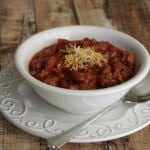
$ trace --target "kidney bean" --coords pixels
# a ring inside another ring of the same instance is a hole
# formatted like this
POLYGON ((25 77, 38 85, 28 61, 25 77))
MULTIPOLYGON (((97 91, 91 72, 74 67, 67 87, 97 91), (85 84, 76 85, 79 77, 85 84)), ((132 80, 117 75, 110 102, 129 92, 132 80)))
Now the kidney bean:
POLYGON ((60 51, 55 54, 55 55, 57 59, 59 59, 63 57, 64 53, 65 52, 60 51))
POLYGON ((61 38, 57 40, 57 42, 58 46, 60 43, 60 45, 64 43, 69 42, 69 41, 65 39, 61 39, 61 38))
POLYGON ((69 88, 69 84, 67 80, 64 78, 63 78, 59 81, 60 87, 66 88, 69 88))
POLYGON ((65 39, 58 39, 57 41, 57 45, 58 49, 65 49, 65 44, 66 46, 69 41, 65 39))
POLYGON ((115 72, 119 72, 125 68, 127 67, 121 62, 119 61, 116 63, 112 64, 112 71, 115 72))
POLYGON ((52 45, 49 49, 49 56, 51 56, 55 54, 57 50, 57 45, 53 44, 55 45, 52 45))
POLYGON ((57 77, 62 78, 64 77, 64 73, 61 71, 56 71, 58 70, 54 71, 54 73, 57 77))
POLYGON ((114 57, 110 58, 109 63, 112 64, 117 63, 119 60, 120 59, 116 56, 112 56, 114 57))
POLYGON ((57 61, 55 56, 51 56, 45 64, 45 67, 46 71, 50 71, 51 67, 52 69, 56 63, 56 61, 57 61))
POLYGON ((39 70, 42 66, 43 62, 41 60, 37 59, 38 60, 34 60, 31 64, 31 67, 35 70, 39 70))
POLYGON ((71 77, 74 81, 79 82, 86 80, 85 75, 82 73, 78 71, 70 71, 70 73, 69 73, 71 77))
POLYGON ((102 50, 103 51, 107 50, 109 46, 109 42, 101 41, 103 42, 92 44, 92 48, 93 46, 95 50, 100 51, 102 50))
POLYGON ((106 66, 102 66, 101 71, 102 74, 111 74, 111 69, 110 65, 104 65, 106 66))
POLYGON ((108 48, 110 54, 111 54, 115 52, 117 52, 119 55, 120 51, 122 54, 122 51, 118 48, 110 44, 108 48))
POLYGON ((98 78, 98 85, 101 87, 109 87, 113 85, 114 85, 115 81, 114 83, 113 79, 110 78, 112 77, 105 75, 99 75, 98 78))

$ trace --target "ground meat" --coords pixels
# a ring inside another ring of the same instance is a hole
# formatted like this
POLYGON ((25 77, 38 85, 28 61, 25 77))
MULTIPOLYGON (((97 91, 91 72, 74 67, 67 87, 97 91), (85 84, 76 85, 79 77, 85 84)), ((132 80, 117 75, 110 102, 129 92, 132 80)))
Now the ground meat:
POLYGON ((34 55, 31 60, 29 64, 29 71, 32 76, 41 81, 50 85, 59 87, 64 88, 76 90, 84 90, 99 89, 113 86, 124 82, 128 80, 135 75, 135 59, 133 54, 129 51, 124 51, 117 47, 106 41, 98 41, 94 39, 85 38, 82 40, 77 40, 71 41, 64 39, 60 39, 54 44, 43 49, 34 55), (62 66, 62 63, 65 58, 64 50, 68 47, 75 45, 84 48, 90 47, 93 48, 95 52, 101 53, 105 59, 101 61, 101 66, 97 65, 99 64, 89 65, 88 67, 76 70, 71 70, 65 66, 62 66))

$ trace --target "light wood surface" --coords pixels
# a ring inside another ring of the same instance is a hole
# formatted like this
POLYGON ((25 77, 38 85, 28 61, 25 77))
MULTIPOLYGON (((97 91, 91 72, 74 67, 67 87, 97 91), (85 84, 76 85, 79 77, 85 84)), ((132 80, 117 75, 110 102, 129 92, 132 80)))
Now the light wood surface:
MULTIPOLYGON (((0 0, 0 8, 1 12, 0 19, 0 68, 6 65, 12 59, 17 46, 23 41, 35 33, 43 30, 55 27, 62 26, 78 24, 103 26, 116 29, 127 33, 131 35, 143 43, 150 52, 150 1, 148 0, 0 0)), ((150 126, 147 127, 136 133, 126 137, 121 138, 116 140, 104 142, 83 144, 75 144, 69 143, 62 147, 61 150, 150 150, 150 126)), ((23 131, 18 129, 10 123, 0 114, 0 150, 48 150, 45 140, 31 135, 23 131)))

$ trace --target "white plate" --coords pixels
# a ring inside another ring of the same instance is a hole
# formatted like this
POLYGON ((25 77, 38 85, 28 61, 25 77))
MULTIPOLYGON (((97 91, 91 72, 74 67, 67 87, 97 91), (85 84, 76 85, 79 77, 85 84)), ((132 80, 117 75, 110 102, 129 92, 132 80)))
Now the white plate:
MULTIPOLYGON (((47 138, 61 133, 77 124, 90 116, 88 115, 75 115, 67 113, 51 105, 38 96, 32 89, 28 83, 22 79, 16 70, 13 61, 3 69, 0 74, 0 109, 3 115, 13 124, 19 128, 32 134, 40 137, 47 138)), ((126 104, 120 105, 115 108, 104 116, 93 123, 81 132, 72 138, 70 142, 84 143, 89 142, 97 142, 101 141, 110 140, 131 134, 143 128, 150 123, 150 101, 148 102, 136 105, 126 104)))

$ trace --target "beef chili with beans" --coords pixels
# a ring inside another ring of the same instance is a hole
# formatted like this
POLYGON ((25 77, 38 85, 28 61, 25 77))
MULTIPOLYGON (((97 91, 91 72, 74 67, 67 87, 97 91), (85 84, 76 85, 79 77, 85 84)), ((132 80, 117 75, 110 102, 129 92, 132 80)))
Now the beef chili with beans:
POLYGON ((135 72, 135 59, 133 55, 130 51, 124 51, 108 42, 104 41, 98 41, 94 39, 84 38, 85 39, 71 41, 64 39, 58 39, 56 43, 43 49, 35 54, 32 58, 29 64, 29 71, 32 76, 41 81, 50 85, 68 89, 82 90, 99 89, 113 86, 124 82, 134 76, 135 72))

